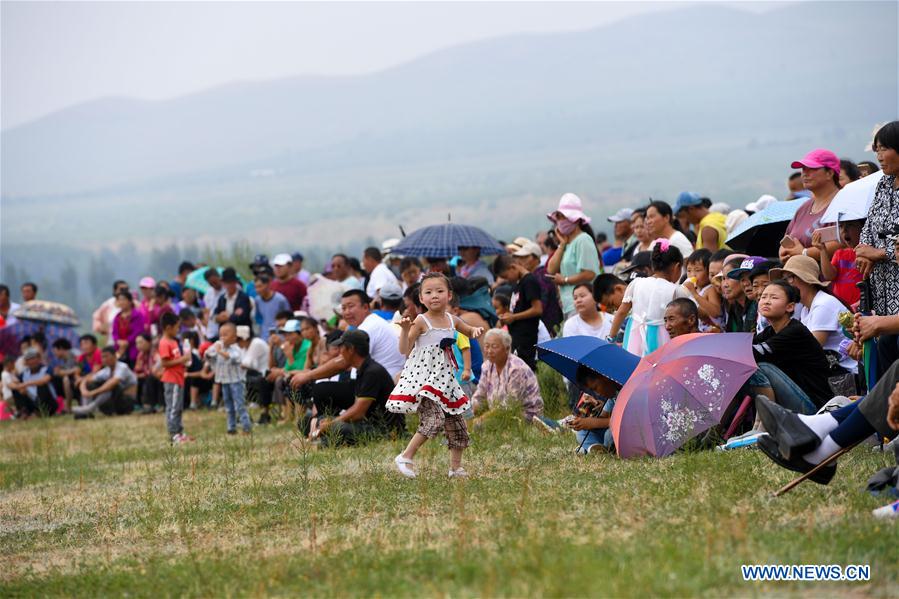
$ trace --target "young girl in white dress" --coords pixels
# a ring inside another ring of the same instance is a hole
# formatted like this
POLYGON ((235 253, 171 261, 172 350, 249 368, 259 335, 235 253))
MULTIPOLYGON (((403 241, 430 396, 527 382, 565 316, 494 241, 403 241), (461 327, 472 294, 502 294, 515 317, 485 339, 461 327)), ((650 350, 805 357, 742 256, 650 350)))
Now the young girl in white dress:
POLYGON ((673 299, 691 296, 684 288, 677 284, 682 272, 683 256, 678 248, 670 244, 667 239, 658 239, 654 242, 651 259, 652 276, 633 280, 628 286, 611 326, 610 338, 616 337, 623 322, 630 312, 631 317, 625 330, 623 348, 637 356, 645 356, 659 348, 670 339, 664 327, 664 315, 666 307, 673 299))
POLYGON ((414 478, 413 458, 418 450, 428 439, 445 432, 450 452, 450 477, 468 476, 461 464, 463 451, 469 444, 469 436, 463 415, 470 407, 470 400, 464 393, 456 379, 452 349, 456 330, 472 339, 479 337, 484 330, 479 327, 472 327, 447 311, 452 292, 449 280, 441 273, 429 273, 421 280, 420 299, 427 311, 414 319, 404 318, 400 321, 399 351, 408 357, 399 381, 387 402, 387 409, 392 412, 405 414, 417 412, 420 418, 419 428, 406 448, 394 461, 399 472, 408 478, 414 478))

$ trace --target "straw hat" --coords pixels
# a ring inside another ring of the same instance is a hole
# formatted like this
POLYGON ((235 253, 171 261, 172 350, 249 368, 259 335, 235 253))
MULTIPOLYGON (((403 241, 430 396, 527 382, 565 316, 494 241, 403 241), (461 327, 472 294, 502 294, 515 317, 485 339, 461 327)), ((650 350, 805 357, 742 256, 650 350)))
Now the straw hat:
POLYGON ((786 273, 790 273, 807 284, 819 286, 823 288, 827 284, 820 282, 820 269, 817 261, 808 256, 802 255, 796 255, 789 258, 783 268, 777 268, 769 270, 769 276, 771 281, 782 279, 786 273))

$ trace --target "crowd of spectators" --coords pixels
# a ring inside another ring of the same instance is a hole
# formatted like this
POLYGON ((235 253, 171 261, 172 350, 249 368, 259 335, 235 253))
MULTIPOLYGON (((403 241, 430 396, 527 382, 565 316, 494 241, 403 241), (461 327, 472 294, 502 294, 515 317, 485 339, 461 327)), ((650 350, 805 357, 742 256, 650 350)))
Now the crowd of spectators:
MULTIPOLYGON (((77 352, 64 338, 51 344, 39 335, 22 339, 18 355, 4 358, 3 383, 4 412, 21 418, 67 411, 79 418, 165 409, 173 441, 190 441, 181 428, 178 409, 223 408, 229 433, 274 421, 297 422, 310 437, 355 444, 363 437, 403 435, 403 419, 383 408, 407 358, 399 349, 400 319, 420 315, 419 282, 427 272, 441 272, 452 280, 452 312, 470 326, 490 329, 479 341, 457 334, 458 381, 474 400, 474 417, 479 423, 500 405, 520 404, 521 418, 552 431, 560 424, 545 417, 537 377, 536 345, 555 336, 586 335, 618 344, 641 357, 664 346, 671 338, 690 333, 752 333, 758 369, 747 385, 749 391, 792 413, 811 417, 836 396, 865 396, 871 379, 865 379, 865 352, 876 352, 875 380, 893 390, 899 351, 899 266, 896 249, 899 210, 899 121, 878 130, 873 145, 882 174, 867 218, 841 222, 836 230, 821 220, 840 188, 879 169, 873 161, 857 165, 819 148, 792 163, 784 200, 802 200, 779 243, 752 256, 728 248, 728 237, 751 213, 768 209, 781 200, 767 194, 737 210, 692 191, 680 192, 673 205, 657 199, 607 215, 612 241, 597 235, 580 196, 566 192, 548 213, 549 227, 506 244, 507 254, 485 261, 477 247, 461 247, 453 260, 396 255, 396 239, 365 249, 360 259, 336 253, 321 273, 309 274, 300 253, 256 256, 250 266, 252 280, 243 280, 232 265, 181 264, 171 281, 142 277, 133 291, 127 281, 114 281, 111 296, 93 314, 91 334, 82 335, 77 352), (251 423, 249 406, 259 414, 251 423)), ((571 385, 569 403, 573 415, 562 422, 583 433, 580 450, 611 448, 607 428, 616 390, 586 371, 580 385, 571 385), (584 405, 602 395, 606 401, 584 405)), ((38 286, 28 282, 20 288, 21 304, 12 302, 9 288, 0 284, 0 323, 13 324, 18 306, 37 298, 38 286)), ((873 429, 891 437, 895 431, 885 426, 887 403, 882 402, 873 429)), ((760 408, 751 433, 771 427, 760 408)))

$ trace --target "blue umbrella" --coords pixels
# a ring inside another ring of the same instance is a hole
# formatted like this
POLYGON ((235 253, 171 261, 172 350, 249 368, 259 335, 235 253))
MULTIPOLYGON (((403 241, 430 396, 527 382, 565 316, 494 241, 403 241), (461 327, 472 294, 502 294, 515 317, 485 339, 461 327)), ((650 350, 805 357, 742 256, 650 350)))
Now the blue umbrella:
POLYGON ((498 243, 495 239, 477 227, 452 223, 447 223, 424 227, 413 232, 393 248, 391 252, 396 254, 429 258, 450 258, 457 255, 460 247, 478 247, 483 255, 497 255, 506 253, 505 248, 498 243))
POLYGON ((752 255, 769 257, 778 255, 779 244, 785 233, 787 226, 806 199, 774 202, 763 210, 752 215, 735 228, 726 240, 727 245, 733 249, 752 255))
POLYGON ((551 340, 537 345, 538 358, 560 373, 571 382, 577 384, 576 375, 579 366, 585 366, 621 385, 625 384, 638 365, 640 358, 616 345, 595 337, 587 336, 570 336, 551 340))

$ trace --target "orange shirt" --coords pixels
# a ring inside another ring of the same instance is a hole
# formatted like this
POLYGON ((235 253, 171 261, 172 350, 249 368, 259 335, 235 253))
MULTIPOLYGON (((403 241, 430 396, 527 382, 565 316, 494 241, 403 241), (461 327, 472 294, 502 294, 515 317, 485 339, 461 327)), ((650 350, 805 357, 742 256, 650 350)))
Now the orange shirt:
MULTIPOLYGON (((158 351, 160 358, 165 361, 178 359, 182 357, 182 352, 177 340, 162 337, 159 342, 158 351)), ((162 383, 173 383, 184 387, 186 366, 183 363, 175 366, 165 367, 161 379, 162 383)))

